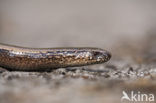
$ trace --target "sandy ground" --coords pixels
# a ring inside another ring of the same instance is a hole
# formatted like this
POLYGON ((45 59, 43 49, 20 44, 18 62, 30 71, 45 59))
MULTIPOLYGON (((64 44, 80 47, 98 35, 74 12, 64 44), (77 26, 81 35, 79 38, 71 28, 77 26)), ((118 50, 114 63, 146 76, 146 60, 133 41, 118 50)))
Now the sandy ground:
MULTIPOLYGON (((114 1, 86 1, 88 0, 72 1, 68 0, 59 2, 60 1, 36 0, 31 1, 29 0, 0 0, 0 42, 22 46, 35 47, 68 47, 72 46, 87 47, 85 46, 94 47, 99 47, 107 50, 112 53, 112 57, 110 61, 103 64, 79 67, 60 68, 51 72, 19 72, 15 71, 11 72, 2 67, 0 70, 0 103, 10 103, 14 102, 19 103, 93 103, 120 103, 124 90, 130 97, 132 90, 137 94, 153 94, 156 96, 156 47, 155 49, 156 42, 156 30, 155 32, 156 23, 155 19, 156 15, 155 10, 155 1, 148 2, 146 1, 126 1, 119 0, 118 2, 114 1)), ((122 103, 132 103, 132 101, 124 100, 122 103)), ((148 101, 144 101, 140 103, 148 103, 148 101)), ((153 102, 154 103, 156 102, 156 98, 153 102)), ((134 102, 138 103, 137 101, 133 101, 134 102)))
MULTIPOLYGON (((15 71, 11 72, 7 71, 3 68, 0 73, 0 103, 8 103, 12 102, 21 103, 49 103, 53 102, 58 103, 62 103, 66 102, 71 103, 80 103, 78 102, 87 103, 113 103, 120 102, 123 95, 122 92, 125 91, 130 95, 131 91, 143 93, 156 95, 156 67, 155 63, 156 59, 156 49, 152 49, 156 45, 155 36, 152 36, 152 38, 150 37, 144 43, 148 42, 148 45, 144 44, 143 48, 137 49, 133 49, 137 45, 127 46, 120 46, 121 50, 119 54, 114 54, 113 58, 107 63, 99 65, 95 65, 82 67, 78 67, 60 68, 51 72, 19 72, 15 71), (128 48, 128 53, 127 51, 128 48)), ((124 99, 123 103, 131 103, 124 99)))

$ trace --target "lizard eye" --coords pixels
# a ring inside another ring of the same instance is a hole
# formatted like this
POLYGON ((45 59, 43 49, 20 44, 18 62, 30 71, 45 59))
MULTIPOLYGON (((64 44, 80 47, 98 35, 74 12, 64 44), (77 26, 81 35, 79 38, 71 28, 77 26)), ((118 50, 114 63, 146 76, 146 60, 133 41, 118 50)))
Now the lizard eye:
POLYGON ((94 52, 93 54, 95 58, 98 58, 103 56, 103 54, 99 52, 94 52))
POLYGON ((93 52, 93 56, 97 61, 104 60, 109 60, 111 58, 111 54, 107 52, 103 51, 105 52, 99 51, 100 52, 96 51, 95 51, 93 52))

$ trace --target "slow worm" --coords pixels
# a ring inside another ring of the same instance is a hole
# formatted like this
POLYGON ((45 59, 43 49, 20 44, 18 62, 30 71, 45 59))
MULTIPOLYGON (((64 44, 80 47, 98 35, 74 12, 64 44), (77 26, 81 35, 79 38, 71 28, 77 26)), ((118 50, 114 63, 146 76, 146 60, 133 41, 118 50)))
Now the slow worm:
POLYGON ((102 49, 96 48, 91 48, 87 47, 81 48, 31 48, 15 46, 12 45, 0 44, 0 67, 6 68, 7 69, 13 71, 17 70, 18 71, 43 71, 50 70, 58 68, 72 67, 77 66, 83 66, 87 65, 103 63, 108 61, 111 57, 111 54, 107 51, 102 49))

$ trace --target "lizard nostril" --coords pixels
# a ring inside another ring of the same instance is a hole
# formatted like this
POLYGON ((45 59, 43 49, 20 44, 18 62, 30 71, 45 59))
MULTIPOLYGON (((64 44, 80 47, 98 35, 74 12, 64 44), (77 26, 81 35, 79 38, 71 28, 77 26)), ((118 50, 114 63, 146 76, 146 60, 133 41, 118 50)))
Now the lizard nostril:
POLYGON ((111 58, 111 54, 109 53, 107 53, 108 58, 110 59, 111 58))

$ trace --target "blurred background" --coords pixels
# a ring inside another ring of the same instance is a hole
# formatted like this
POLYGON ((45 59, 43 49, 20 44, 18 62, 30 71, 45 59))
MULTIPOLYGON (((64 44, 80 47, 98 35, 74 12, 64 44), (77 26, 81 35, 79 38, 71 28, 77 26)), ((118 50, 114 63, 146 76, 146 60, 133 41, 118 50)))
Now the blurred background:
POLYGON ((116 0, 118 1, 112 0, 67 0, 0 0, 0 42, 5 43, 24 46, 35 47, 51 47, 74 46, 83 46, 81 47, 88 46, 99 47, 103 48, 110 49, 117 45, 119 41, 124 41, 131 43, 143 39, 147 35, 155 30, 156 24, 156 1, 152 0, 116 0))
POLYGON ((61 103, 66 102, 71 103, 75 102, 80 103, 84 102, 93 103, 97 102, 102 103, 106 102, 109 103, 113 103, 120 102, 120 98, 122 97, 122 91, 127 90, 140 91, 144 93, 153 93, 156 95, 156 52, 156 0, 0 0, 0 43, 4 43, 9 44, 28 47, 95 47, 104 48, 112 53, 112 58, 108 63, 86 67, 79 67, 71 71, 66 68, 59 69, 50 73, 38 73, 16 72, 8 72, 0 73, 0 102, 3 103, 15 101, 17 103, 52 103, 50 102, 61 103))

